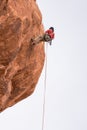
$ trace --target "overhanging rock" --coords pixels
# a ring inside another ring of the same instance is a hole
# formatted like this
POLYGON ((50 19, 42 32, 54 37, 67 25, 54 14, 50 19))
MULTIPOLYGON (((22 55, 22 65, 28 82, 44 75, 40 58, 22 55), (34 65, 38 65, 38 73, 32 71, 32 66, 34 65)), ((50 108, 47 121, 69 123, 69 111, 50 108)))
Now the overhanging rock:
POLYGON ((27 97, 32 94, 34 90, 40 76, 44 63, 44 56, 45 58, 44 51, 44 47, 43 43, 35 46, 33 47, 31 44, 31 38, 32 38, 44 33, 43 32, 42 17, 39 9, 37 5, 35 0, 23 0, 21 3, 21 0, 15 1, 17 0, 1 0, 0 3, 0 111, 2 111, 10 106, 14 105, 15 104, 21 100, 27 97))

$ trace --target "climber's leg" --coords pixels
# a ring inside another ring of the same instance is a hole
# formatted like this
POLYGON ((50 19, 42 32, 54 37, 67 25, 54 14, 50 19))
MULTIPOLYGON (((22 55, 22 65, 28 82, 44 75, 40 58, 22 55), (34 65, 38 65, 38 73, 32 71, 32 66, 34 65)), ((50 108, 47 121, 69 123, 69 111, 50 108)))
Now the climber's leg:
POLYGON ((32 44, 34 45, 39 44, 42 40, 44 42, 48 42, 52 40, 48 34, 45 34, 41 36, 36 37, 38 38, 32 39, 31 40, 32 44))
POLYGON ((43 41, 43 36, 38 36, 37 38, 33 39, 31 39, 33 45, 39 44, 39 42, 43 41))

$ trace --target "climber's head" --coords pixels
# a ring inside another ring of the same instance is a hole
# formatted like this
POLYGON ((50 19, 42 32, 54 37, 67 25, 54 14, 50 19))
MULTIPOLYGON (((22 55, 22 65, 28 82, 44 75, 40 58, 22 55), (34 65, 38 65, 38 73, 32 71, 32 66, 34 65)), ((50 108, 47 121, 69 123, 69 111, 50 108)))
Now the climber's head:
POLYGON ((54 27, 52 27, 48 28, 51 29, 54 33, 54 27))

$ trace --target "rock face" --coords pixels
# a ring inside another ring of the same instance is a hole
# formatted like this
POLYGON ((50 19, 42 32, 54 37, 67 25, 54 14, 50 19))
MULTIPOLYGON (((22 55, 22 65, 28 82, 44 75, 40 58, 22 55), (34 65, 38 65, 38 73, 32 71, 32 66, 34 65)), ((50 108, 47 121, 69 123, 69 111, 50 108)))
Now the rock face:
POLYGON ((33 46, 31 43, 31 38, 37 37, 38 35, 43 34, 42 17, 38 7, 35 0, 0 0, 0 112, 9 107, 13 105, 32 94, 34 90, 40 76, 44 63, 44 56, 45 58, 44 51, 44 47, 43 43, 33 46))

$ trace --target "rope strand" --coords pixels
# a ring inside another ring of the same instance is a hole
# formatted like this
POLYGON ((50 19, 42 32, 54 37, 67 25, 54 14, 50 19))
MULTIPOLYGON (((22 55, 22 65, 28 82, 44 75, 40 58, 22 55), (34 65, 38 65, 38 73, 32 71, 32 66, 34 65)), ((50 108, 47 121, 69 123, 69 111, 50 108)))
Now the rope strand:
POLYGON ((45 72, 44 85, 44 94, 43 105, 43 109, 42 122, 42 130, 44 130, 45 117, 45 108, 46 96, 46 86, 47 74, 47 58, 48 46, 48 42, 46 45, 46 51, 45 64, 45 72))

